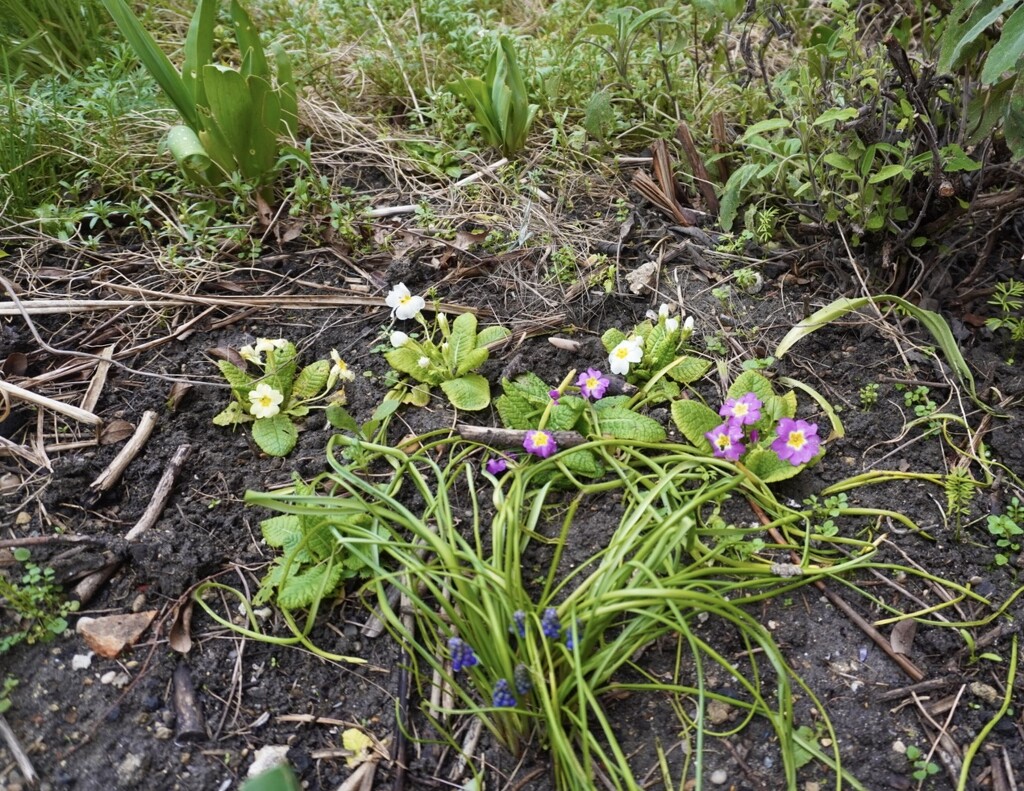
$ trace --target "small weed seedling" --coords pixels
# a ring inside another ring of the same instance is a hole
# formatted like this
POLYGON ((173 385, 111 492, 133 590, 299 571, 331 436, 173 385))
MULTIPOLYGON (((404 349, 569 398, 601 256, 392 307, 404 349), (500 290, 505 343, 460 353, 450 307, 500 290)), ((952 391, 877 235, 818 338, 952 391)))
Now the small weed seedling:
POLYGON ((995 556, 995 564, 1000 567, 1009 563, 1008 552, 1017 553, 1021 551, 1022 541, 1021 537, 1024 533, 1024 507, 1018 498, 1014 497, 1004 515, 990 515, 987 519, 987 528, 990 534, 996 538, 995 544, 999 549, 995 556))
POLYGON ((244 346, 239 353, 243 360, 262 372, 255 377, 246 370, 226 360, 217 361, 220 371, 231 386, 234 400, 213 419, 214 424, 224 426, 251 423, 253 439, 264 452, 272 456, 285 456, 295 447, 298 434, 295 422, 308 414, 313 403, 326 400, 336 403, 345 403, 344 389, 338 384, 354 379, 354 374, 336 352, 331 352, 332 361, 319 360, 298 371, 296 347, 288 340, 260 338, 254 346, 244 346))
POLYGON ((0 685, 0 714, 2 714, 11 708, 12 702, 10 698, 10 694, 19 683, 18 679, 8 674, 0 685))
POLYGON ((859 390, 860 407, 864 411, 869 411, 874 408, 878 400, 880 387, 878 383, 869 383, 859 390))
POLYGON ((922 781, 939 772, 939 766, 933 762, 927 760, 921 750, 913 745, 909 745, 906 750, 906 757, 911 764, 914 770, 912 776, 915 780, 922 781))
MULTIPOLYGON (((988 304, 998 309, 1000 315, 986 320, 985 325, 994 332, 998 330, 1007 330, 1015 346, 1024 341, 1024 282, 1011 279, 997 285, 993 296, 989 299, 988 304)), ((1013 353, 1007 363, 1013 364, 1013 353)))
MULTIPOLYGON (((65 601, 59 586, 55 582, 55 572, 50 568, 43 568, 30 561, 30 553, 25 548, 16 548, 13 552, 14 558, 23 565, 23 573, 19 581, 12 581, 0 573, 0 610, 9 613, 10 617, 4 617, 4 626, 0 631, 0 655, 22 642, 31 644, 48 640, 64 632, 68 626, 66 616, 78 609, 78 601, 65 601)), ((0 697, 0 703, 8 690, 5 682, 4 692, 0 697)))

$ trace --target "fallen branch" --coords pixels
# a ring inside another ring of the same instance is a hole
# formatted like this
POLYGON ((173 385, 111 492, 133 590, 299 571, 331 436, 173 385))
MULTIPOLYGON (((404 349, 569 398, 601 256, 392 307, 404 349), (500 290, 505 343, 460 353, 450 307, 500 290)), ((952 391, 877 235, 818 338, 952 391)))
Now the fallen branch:
POLYGON ((16 398, 53 411, 82 423, 99 427, 102 423, 102 419, 90 411, 46 397, 7 382, 0 379, 0 392, 12 398, 16 398))
POLYGON ((17 738, 2 714, 0 714, 0 734, 17 764, 22 775, 28 785, 35 786, 39 779, 27 754, 21 747, 17 738))
POLYGON ((157 421, 157 414, 152 411, 145 411, 133 436, 104 470, 89 486, 80 501, 84 507, 90 508, 96 504, 104 493, 114 486, 119 480, 127 467, 138 454, 151 435, 157 421))
MULTIPOLYGON (((455 430, 464 439, 491 446, 506 447, 522 447, 527 431, 521 430, 475 426, 461 423, 456 425, 455 430)), ((588 441, 586 437, 576 432, 570 431, 549 431, 559 448, 566 448, 577 447, 584 444, 588 441)))
POLYGON ((178 447, 168 464, 155 490, 149 505, 134 527, 125 536, 125 540, 130 542, 136 540, 156 522, 162 512, 171 493, 176 479, 181 469, 191 452, 193 446, 185 444, 178 447))

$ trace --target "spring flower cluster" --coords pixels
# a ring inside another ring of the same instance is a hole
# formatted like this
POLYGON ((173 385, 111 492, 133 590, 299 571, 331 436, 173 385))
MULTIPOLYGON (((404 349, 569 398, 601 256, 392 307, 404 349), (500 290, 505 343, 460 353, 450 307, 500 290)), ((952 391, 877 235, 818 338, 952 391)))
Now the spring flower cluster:
POLYGON ((448 646, 452 664, 452 670, 454 674, 464 669, 477 665, 479 661, 472 648, 460 638, 456 637, 451 637, 448 641, 448 646))
MULTIPOLYGON (((740 397, 728 399, 719 410, 719 415, 726 418, 725 422, 704 434, 712 447, 713 456, 731 461, 738 461, 748 451, 745 442, 756 444, 759 440, 759 432, 751 427, 761 421, 763 404, 754 392, 748 392, 740 397)), ((821 446, 817 425, 783 416, 776 427, 777 436, 769 447, 783 460, 795 466, 805 464, 817 455, 821 446)))

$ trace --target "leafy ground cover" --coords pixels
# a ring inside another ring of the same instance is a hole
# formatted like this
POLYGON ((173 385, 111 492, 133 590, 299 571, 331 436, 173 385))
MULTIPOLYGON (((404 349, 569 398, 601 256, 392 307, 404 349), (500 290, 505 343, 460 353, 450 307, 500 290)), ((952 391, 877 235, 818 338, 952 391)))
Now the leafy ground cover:
POLYGON ((1020 90, 1018 4, 703 3, 634 8, 615 4, 309 3, 154 4, 137 23, 128 5, 106 0, 80 5, 86 38, 42 2, 25 4, 4 28, 2 324, 0 714, 10 726, 0 771, 5 786, 77 787, 231 788, 276 759, 310 788, 1012 788, 1024 771, 1018 648, 1024 455, 1017 437, 1021 418, 1020 90), (144 624, 112 649, 97 633, 132 614, 144 624))

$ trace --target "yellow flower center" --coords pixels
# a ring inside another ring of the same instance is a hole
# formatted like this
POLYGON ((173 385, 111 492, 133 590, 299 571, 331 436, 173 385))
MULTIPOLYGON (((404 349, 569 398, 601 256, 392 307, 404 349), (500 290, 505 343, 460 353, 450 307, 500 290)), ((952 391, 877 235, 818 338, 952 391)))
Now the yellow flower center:
POLYGON ((533 444, 537 447, 546 447, 549 443, 549 438, 547 434, 542 432, 539 432, 534 435, 533 444))
POLYGON ((615 355, 620 359, 624 359, 628 357, 629 351, 628 347, 623 346, 615 350, 615 355))
POLYGON ((806 437, 802 431, 797 430, 790 432, 786 445, 796 451, 801 450, 807 443, 806 437))
POLYGON ((264 408, 268 408, 273 406, 273 400, 270 394, 264 394, 257 399, 259 405, 264 408))
POLYGON ((716 437, 715 443, 719 450, 726 450, 730 448, 732 443, 731 439, 726 434, 722 433, 716 437))
POLYGON ((747 404, 743 403, 736 403, 733 409, 734 416, 738 417, 742 417, 747 415, 749 410, 747 404))
POLYGON ((402 305, 404 305, 411 301, 412 297, 411 293, 410 295, 400 296, 399 300, 402 305))
POLYGON ((599 386, 599 382, 597 378, 593 377, 589 377, 586 381, 586 385, 588 390, 593 390, 599 386))

